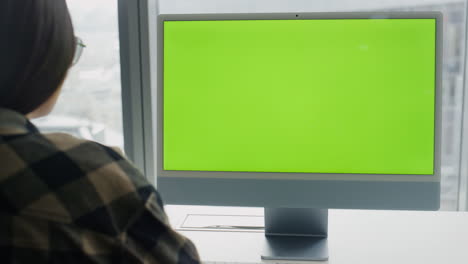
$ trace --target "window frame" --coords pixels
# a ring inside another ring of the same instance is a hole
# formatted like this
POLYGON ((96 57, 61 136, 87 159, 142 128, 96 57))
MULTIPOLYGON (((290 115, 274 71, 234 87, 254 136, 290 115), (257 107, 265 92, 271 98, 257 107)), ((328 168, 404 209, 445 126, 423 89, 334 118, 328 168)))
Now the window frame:
MULTIPOLYGON (((120 42, 122 94, 123 125, 125 150, 128 156, 152 183, 156 184, 156 170, 157 166, 156 149, 157 100, 150 100, 156 97, 156 74, 151 74, 157 72, 157 49, 152 47, 156 47, 157 39, 157 19, 159 8, 159 0, 118 0, 118 7, 120 42)), ((459 164, 459 173, 457 211, 468 211, 468 106, 468 93, 464 91, 468 85, 468 52, 466 52, 468 44, 465 44, 462 57, 465 57, 464 66, 462 105, 461 142, 459 164)), ((468 43, 468 21, 465 17, 465 43, 468 43)), ((465 2, 466 14, 468 14, 468 2, 465 2)))
POLYGON ((156 72, 156 50, 149 47, 156 47, 156 20, 158 12, 158 0, 118 0, 118 7, 121 65, 122 99, 124 142, 125 150, 127 155, 152 183, 156 184, 156 176, 155 172, 156 164, 155 128, 156 124, 156 100, 150 100, 156 96, 156 75, 151 73, 156 72))
MULTIPOLYGON (((461 137, 461 144, 459 164, 458 198, 458 202, 457 211, 468 211, 468 106, 468 94, 466 90, 468 86, 468 77, 467 79, 468 71, 468 59, 467 44, 465 46, 463 57, 465 58, 464 65, 463 85, 462 98, 462 112, 461 137)), ((465 44, 468 43, 468 20, 465 15, 465 44)), ((468 14, 468 0, 465 3, 465 14, 468 14)))

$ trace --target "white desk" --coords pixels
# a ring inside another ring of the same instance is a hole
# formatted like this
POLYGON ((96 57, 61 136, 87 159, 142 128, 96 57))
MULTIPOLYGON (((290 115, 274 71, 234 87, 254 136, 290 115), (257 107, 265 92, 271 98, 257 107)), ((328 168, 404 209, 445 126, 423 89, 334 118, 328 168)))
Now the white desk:
MULTIPOLYGON (((328 262, 312 262, 314 263, 347 264, 444 264, 468 264, 468 212, 438 212, 384 211, 329 210, 329 244, 330 258, 328 262)), ((196 245, 204 263, 298 263, 281 261, 261 261, 260 254, 264 237, 263 233, 187 231, 181 231, 184 235, 190 238, 196 245)), ((186 213, 194 214, 263 215, 263 208, 230 208, 167 206, 166 210, 175 228, 184 220, 186 213)))

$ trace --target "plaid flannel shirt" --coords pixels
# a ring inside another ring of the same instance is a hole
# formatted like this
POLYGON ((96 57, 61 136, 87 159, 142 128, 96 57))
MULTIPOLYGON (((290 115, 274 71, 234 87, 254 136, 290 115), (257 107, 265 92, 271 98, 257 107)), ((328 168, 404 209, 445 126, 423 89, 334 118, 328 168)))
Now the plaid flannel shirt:
POLYGON ((78 139, 65 134, 42 134, 22 115, 6 109, 0 109, 0 263, 159 263, 164 264, 181 263, 199 263, 198 255, 194 246, 189 240, 174 231, 170 226, 157 191, 127 159, 113 149, 94 142, 78 139))

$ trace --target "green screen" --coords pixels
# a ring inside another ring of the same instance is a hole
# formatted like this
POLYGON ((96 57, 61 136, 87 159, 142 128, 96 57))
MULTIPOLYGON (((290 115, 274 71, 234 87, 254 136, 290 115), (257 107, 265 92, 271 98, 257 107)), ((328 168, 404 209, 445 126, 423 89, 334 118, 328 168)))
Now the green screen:
POLYGON ((436 19, 342 19, 338 20, 247 20, 225 21, 164 21, 163 164, 165 170, 204 171, 375 174, 433 174, 434 163, 436 19))

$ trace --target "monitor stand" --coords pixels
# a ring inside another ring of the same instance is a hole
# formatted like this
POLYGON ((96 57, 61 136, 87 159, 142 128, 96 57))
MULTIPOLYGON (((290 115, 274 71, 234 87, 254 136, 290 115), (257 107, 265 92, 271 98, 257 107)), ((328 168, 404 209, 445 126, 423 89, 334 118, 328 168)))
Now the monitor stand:
POLYGON ((327 242, 328 226, 328 209, 270 208, 265 208, 265 235, 266 239, 262 255, 262 259, 267 260, 283 260, 306 261, 324 261, 328 260, 328 246, 327 242))

